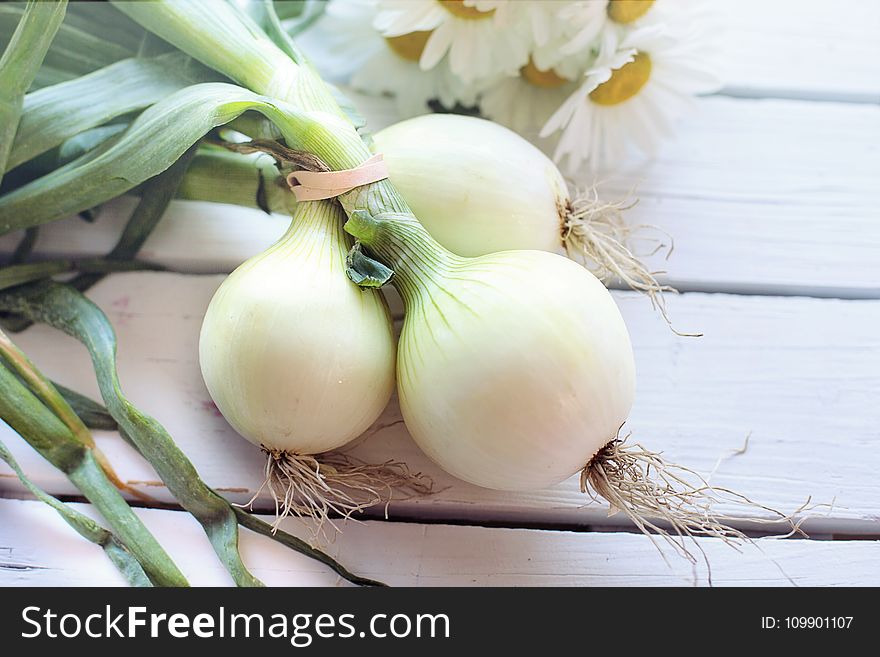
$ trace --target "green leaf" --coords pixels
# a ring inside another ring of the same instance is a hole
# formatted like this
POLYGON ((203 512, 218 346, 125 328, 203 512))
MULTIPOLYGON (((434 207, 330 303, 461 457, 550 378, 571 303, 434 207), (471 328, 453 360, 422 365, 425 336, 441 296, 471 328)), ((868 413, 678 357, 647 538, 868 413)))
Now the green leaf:
POLYGON ((273 0, 256 0, 249 3, 253 8, 251 15, 276 46, 291 58, 295 62, 299 64, 305 61, 305 57, 295 45, 290 36, 283 27, 276 12, 273 0))
POLYGON ((114 123, 88 130, 72 137, 59 146, 33 158, 6 173, 0 186, 0 194, 4 194, 33 182, 37 179, 81 157, 98 146, 117 136, 128 128, 128 123, 114 123))
POLYGON ((278 1, 274 3, 278 15, 282 22, 284 28, 290 37, 294 38, 302 32, 308 29, 323 16, 328 3, 318 0, 297 0, 295 1, 278 1), (300 5, 300 13, 293 15, 293 5, 300 5))
MULTIPOLYGON (((39 231, 38 227, 31 227, 26 230, 24 235, 18 244, 10 259, 10 264, 16 264, 23 263, 30 255, 33 250, 37 240, 39 231)), ((2 270, 0 270, 0 276, 2 276, 2 270)))
MULTIPOLYGON (((163 216, 170 202, 175 196, 185 173, 198 147, 193 145, 181 158, 165 171, 144 183, 141 189, 141 199, 131 215, 116 244, 106 257, 110 261, 128 261, 134 258, 163 216)), ((68 283, 78 290, 84 291, 103 278, 105 273, 82 273, 68 283)))
MULTIPOLYGON (((82 394, 54 381, 48 381, 87 429, 108 430, 112 431, 118 429, 118 425, 103 405, 82 394)), ((24 385, 29 385, 24 377, 13 371, 24 385)))
POLYGON ((153 585, 136 558, 115 535, 90 518, 66 505, 37 486, 28 478, 4 444, 0 440, 0 459, 6 462, 31 494, 54 509, 66 522, 84 538, 102 547, 109 558, 132 586, 147 587, 153 585))
POLYGON ((360 287, 369 288, 379 288, 389 282, 394 274, 393 270, 364 254, 360 242, 355 242, 346 257, 346 273, 349 279, 360 287))
MULTIPOLYGON (((323 15, 326 2, 275 2, 271 0, 250 0, 244 4, 245 13, 262 29, 275 45, 293 61, 318 78, 318 75, 302 52, 291 38, 306 29, 323 15), (278 14, 278 8, 287 4, 286 11, 291 13, 296 12, 296 18, 282 23, 278 14)), ((324 81, 324 85, 343 113, 359 131, 366 126, 366 119, 360 114, 351 100, 335 86, 324 81)), ((244 78, 240 73, 232 77, 244 78)), ((235 73, 230 70, 229 74, 235 73)))
POLYGON ((55 3, 31 2, 27 5, 20 22, 7 45, 0 60, 0 181, 6 166, 22 113, 24 95, 36 76, 48 49, 64 17, 67 2, 63 0, 55 3))
MULTIPOLYGON (((69 11, 66 19, 60 26, 53 42, 45 58, 44 64, 59 71, 64 71, 77 75, 81 75, 137 54, 133 48, 108 40, 100 25, 83 20, 77 20, 69 11)), ((16 24, 25 11, 24 3, 15 2, 0 4, 0 44, 8 41, 16 24)), ((37 4, 51 5, 56 4, 51 2, 41 2, 37 4)))
POLYGON ((288 46, 282 49, 275 44, 254 20, 233 3, 177 2, 173 0, 154 0, 148 3, 111 1, 116 7, 144 27, 206 65, 253 91, 288 102, 297 107, 320 110, 329 114, 342 115, 341 111, 313 68, 308 65, 297 65, 296 47, 287 39, 288 46))
POLYGON ((154 0, 150 2, 112 2, 113 6, 143 27, 209 67, 258 92, 265 93, 277 76, 282 80, 295 80, 296 65, 269 40, 257 24, 232 2, 180 2, 173 0, 154 0))
POLYGON ((159 270, 165 269, 160 265, 137 261, 125 261, 109 260, 105 258, 92 258, 80 260, 52 260, 40 262, 10 265, 0 269, 0 291, 28 283, 45 279, 60 274, 75 272, 90 274, 103 274, 111 272, 128 271, 159 270))
POLYGON ((313 558, 329 567, 339 575, 351 583, 362 586, 374 586, 383 587, 388 586, 381 582, 353 574, 339 563, 328 555, 311 547, 308 543, 268 523, 239 507, 234 507, 235 512, 241 526, 270 538, 289 548, 313 558))
MULTIPOLYGON (((223 83, 201 83, 178 91, 144 111, 120 137, 99 147, 77 160, 0 197, 0 234, 56 220, 92 207, 124 193, 168 168, 194 143, 214 127, 227 123, 247 110, 256 110, 276 123, 290 147, 313 151, 317 141, 327 141, 334 131, 332 122, 321 123, 287 104, 258 95, 237 86, 223 83)), ((339 157, 340 169, 350 165, 351 156, 344 147, 330 153, 339 157)), ((337 163, 324 158, 332 167, 337 163)))
MULTIPOLYGON (((113 123, 86 130, 67 139, 58 147, 55 159, 55 168, 68 164, 79 158, 127 130, 129 126, 127 123, 113 123)), ((49 168, 42 171, 44 175, 53 169, 49 168)))
POLYGON ((91 34, 129 49, 143 39, 147 35, 146 31, 110 4, 105 2, 86 1, 88 2, 73 2, 69 7, 65 23, 82 31, 91 34))
POLYGON ((44 87, 53 85, 70 80, 77 77, 77 73, 72 72, 55 68, 45 64, 39 70, 30 88, 30 92, 44 87))
POLYGON ((7 169, 14 167, 82 132, 98 127, 119 116, 146 107, 195 82, 217 77, 202 66, 196 69, 189 65, 192 59, 181 53, 171 53, 148 59, 126 59, 81 77, 30 93, 24 99, 23 116, 10 153, 7 169))
POLYGON ((118 425, 105 406, 84 395, 62 385, 56 382, 52 383, 74 412, 89 429, 106 430, 118 430, 118 425))
POLYGON ((208 201, 262 209, 266 212, 288 212, 294 201, 288 186, 281 178, 272 158, 263 154, 252 154, 246 155, 232 152, 220 147, 202 146, 184 176, 176 197, 183 199, 208 201))
POLYGON ((238 551, 238 524, 231 505, 203 483, 192 464, 180 450, 165 429, 153 418, 143 413, 126 398, 121 388, 116 369, 116 337, 111 325, 102 311, 82 294, 69 286, 44 281, 12 293, 0 294, 0 307, 23 315, 32 321, 44 322, 80 340, 89 349, 103 400, 112 416, 156 470, 162 480, 181 505, 201 523, 217 554, 238 586, 260 586, 261 582, 246 569, 238 551))
POLYGON ((95 458, 93 450, 78 440, 69 429, 16 375, 9 367, 0 362, 0 417, 46 459, 65 474, 109 523, 115 534, 141 565, 152 583, 162 586, 187 586, 186 580, 152 535, 134 513, 109 479, 95 458))
POLYGON ((328 89, 341 110, 346 117, 359 132, 363 136, 369 133, 366 130, 367 121, 354 104, 337 86, 325 81, 324 84, 328 89))

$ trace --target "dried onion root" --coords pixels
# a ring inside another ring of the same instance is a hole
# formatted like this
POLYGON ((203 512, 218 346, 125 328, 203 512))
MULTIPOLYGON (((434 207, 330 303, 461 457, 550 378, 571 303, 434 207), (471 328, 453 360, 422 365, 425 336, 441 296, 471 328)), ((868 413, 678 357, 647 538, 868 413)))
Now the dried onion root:
POLYGON ((344 453, 334 452, 318 455, 299 455, 262 446, 267 458, 264 482, 245 506, 251 507, 263 491, 268 490, 274 502, 276 519, 273 524, 274 532, 286 517, 295 516, 311 519, 310 529, 313 541, 328 541, 332 538, 325 532, 328 524, 335 535, 341 531, 334 521, 334 516, 346 520, 368 508, 384 504, 386 513, 392 498, 406 499, 428 495, 433 492, 433 482, 424 474, 411 472, 405 463, 393 460, 378 464, 371 464, 344 453))
MULTIPOLYGON (((763 525, 783 525, 787 530, 776 538, 785 538, 797 535, 808 537, 801 527, 806 518, 804 512, 812 509, 809 500, 789 515, 757 502, 728 488, 715 486, 692 469, 666 461, 660 453, 649 450, 637 443, 628 443, 628 435, 616 438, 601 449, 580 472, 580 490, 596 501, 605 500, 609 505, 609 516, 620 512, 657 545, 655 537, 659 536, 691 563, 696 564, 698 559, 688 547, 688 540, 702 553, 702 549, 696 540, 698 536, 716 538, 735 548, 744 543, 756 544, 747 534, 727 523, 733 520, 743 523, 763 525), (765 511, 773 517, 729 516, 716 513, 713 508, 718 504, 733 504, 750 511, 765 511)), ((707 566, 711 585, 711 569, 704 552, 702 556, 707 566)))

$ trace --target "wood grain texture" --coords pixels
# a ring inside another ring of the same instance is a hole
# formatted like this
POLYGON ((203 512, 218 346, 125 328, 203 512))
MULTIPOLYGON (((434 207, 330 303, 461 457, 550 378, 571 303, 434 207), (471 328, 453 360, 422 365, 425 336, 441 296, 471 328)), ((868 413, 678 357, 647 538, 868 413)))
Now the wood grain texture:
MULTIPOLYGON (((880 407, 874 402, 880 383, 880 302, 690 294, 671 299, 670 310, 679 328, 704 331, 703 339, 673 336, 640 295, 614 293, 632 334, 640 385, 628 428, 640 442, 705 474, 751 437, 747 454, 723 460, 711 480, 783 511, 793 511, 807 499, 836 506, 808 522, 814 531, 880 533, 880 490, 874 479, 880 463, 876 448, 880 434, 880 407)), ((120 378, 132 400, 164 424, 207 481, 238 502, 246 501, 262 482, 262 457, 259 450, 236 435, 219 414, 202 383, 197 360, 198 334, 204 309, 222 277, 150 273, 111 275, 89 294, 107 312, 118 333, 120 378)), ((352 451, 370 462, 398 458, 433 477, 440 492, 428 498, 393 502, 391 517, 572 525, 620 524, 617 518, 607 519, 605 506, 591 502, 578 492, 576 477, 549 490, 522 494, 488 491, 454 480, 427 461, 400 423, 399 409, 392 402, 373 433, 352 451)), ((37 325, 14 339, 47 374, 76 390, 98 396, 85 351, 71 339, 37 325)), ((123 477, 160 501, 172 501, 152 470, 113 433, 97 432, 98 441, 123 477)), ((72 493, 69 484, 7 429, 0 433, 32 478, 55 493, 72 493)), ((5 469, 0 469, 0 490, 17 488, 5 469)))
POLYGON ((880 27, 880 3, 861 0, 830 2, 818 0, 715 0, 719 16, 720 59, 727 92, 753 97, 770 96, 880 103, 880 41, 876 37, 880 27))
MULTIPOLYGON (((880 250, 880 187, 875 183, 880 166, 880 107, 791 101, 751 101, 716 97, 704 99, 652 162, 640 165, 629 173, 603 179, 602 196, 613 201, 634 193, 640 203, 628 212, 629 222, 653 224, 672 234, 676 248, 668 261, 659 256, 649 260, 654 268, 668 271, 667 280, 683 290, 880 298, 880 272, 876 255, 880 250)), ((256 211, 207 203, 175 202, 145 246, 140 256, 188 272, 228 272, 248 257, 262 250, 284 232, 288 219, 256 211)), ((46 255, 102 254, 111 248, 134 201, 123 198, 108 205, 93 225, 74 217, 43 228, 36 247, 46 255)), ((388 100, 358 97, 374 127, 394 121, 388 100)), ((0 238, 0 252, 12 250, 18 235, 0 238)))
MULTIPOLYGON (((623 533, 585 533, 379 522, 349 523, 328 550, 354 572, 397 586, 634 586, 706 586, 707 572, 704 562, 693 566, 664 546, 668 566, 647 537, 623 533)), ((758 539, 757 546, 744 546, 741 553, 713 539, 701 539, 698 546, 707 554, 714 586, 875 586, 880 584, 880 541, 819 541, 758 539), (816 568, 817 564, 831 562, 834 568, 816 568)), ((100 548, 81 539, 52 510, 38 502, 0 499, 0 586, 28 586, 125 585, 100 548)), ((141 509, 136 511, 194 585, 231 585, 228 577, 212 554, 206 538, 192 517, 180 511, 141 509)), ((255 575, 271 586, 341 585, 339 579, 320 564, 290 551, 264 537, 244 532, 241 540, 243 557, 255 575)), ((285 528, 306 537, 296 521, 288 521, 285 528)), ((93 514, 89 505, 75 504, 78 510, 93 514)))

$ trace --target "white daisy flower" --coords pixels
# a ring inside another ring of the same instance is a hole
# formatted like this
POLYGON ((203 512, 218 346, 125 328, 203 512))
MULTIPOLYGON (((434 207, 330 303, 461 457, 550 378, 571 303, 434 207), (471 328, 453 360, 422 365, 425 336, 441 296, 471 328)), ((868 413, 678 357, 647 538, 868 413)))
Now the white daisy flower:
POLYGON ((585 74, 581 86, 560 106, 541 131, 542 138, 562 130, 554 155, 557 162, 567 157, 570 170, 575 171, 586 161, 594 168, 620 165, 632 144, 646 154, 653 153, 661 139, 671 131, 672 121, 692 103, 694 94, 717 90, 718 80, 706 66, 699 41, 677 39, 662 26, 651 26, 628 32, 613 27, 603 31, 602 40, 596 60, 585 74))
POLYGON ((661 0, 658 2, 655 0, 609 0, 607 8, 607 14, 609 19, 621 25, 636 25, 640 19, 650 13, 656 13, 658 5, 663 5, 674 4, 676 0, 661 0))
POLYGON ((452 108, 457 104, 472 106, 476 104, 476 92, 473 86, 467 85, 451 72, 445 61, 428 71, 423 71, 418 65, 418 56, 424 45, 424 38, 420 39, 411 35, 404 35, 400 37, 389 37, 388 42, 363 64, 350 80, 352 87, 362 92, 387 94, 394 97, 400 118, 407 118, 430 111, 428 101, 436 99, 446 108, 452 108))
POLYGON ((607 9, 607 15, 609 20, 617 24, 632 28, 637 28, 652 24, 666 23, 679 24, 690 22, 701 22, 711 15, 717 8, 716 2, 712 0, 610 0, 607 9))
POLYGON ((564 13, 568 7, 575 3, 570 0, 466 0, 465 4, 469 5, 482 12, 495 12, 496 21, 500 27, 505 28, 516 23, 524 23, 528 28, 531 34, 531 42, 533 46, 540 48, 550 45, 559 45, 554 42, 568 22, 563 19, 564 13))
POLYGON ((717 10, 714 0, 577 0, 561 11, 561 17, 564 22, 573 25, 574 36, 559 49, 564 54, 575 53, 590 48, 594 41, 606 27, 615 27, 633 29, 655 24, 662 24, 682 26, 700 24, 703 30, 709 28, 706 24, 717 10))
POLYGON ((557 49, 560 57, 582 52, 591 48, 597 38, 609 20, 609 0, 579 0, 562 9, 560 13, 561 22, 567 26, 568 41, 557 49))
POLYGON ((296 44, 303 51, 325 80, 335 83, 344 83, 368 60, 383 47, 383 40, 370 23, 376 15, 377 0, 331 0, 327 5, 323 15, 314 25, 297 36, 296 44))
POLYGON ((429 37, 429 32, 416 32, 395 37, 383 37, 371 24, 377 13, 377 0, 333 0, 328 5, 322 18, 311 28, 297 38, 298 45, 315 65, 324 78, 337 83, 350 83, 356 90, 372 94, 386 94, 394 97, 401 119, 429 112, 428 101, 436 99, 450 109, 458 103, 467 106, 476 104, 476 92, 452 74, 445 60, 427 72, 417 65, 429 37))
POLYGON ((468 84, 478 79, 486 79, 499 74, 514 75, 528 60, 531 43, 527 25, 520 21, 508 22, 503 11, 499 19, 497 8, 484 11, 474 7, 476 0, 379 0, 379 12, 372 25, 387 37, 396 37, 418 32, 429 32, 428 38, 418 63, 424 71, 432 69, 446 56, 451 70, 468 84))
POLYGON ((480 96, 480 108, 483 115, 529 138, 537 137, 537 133, 563 101, 576 89, 578 83, 574 80, 580 75, 563 76, 561 71, 552 69, 542 70, 531 59, 517 77, 501 77, 491 84, 480 96))

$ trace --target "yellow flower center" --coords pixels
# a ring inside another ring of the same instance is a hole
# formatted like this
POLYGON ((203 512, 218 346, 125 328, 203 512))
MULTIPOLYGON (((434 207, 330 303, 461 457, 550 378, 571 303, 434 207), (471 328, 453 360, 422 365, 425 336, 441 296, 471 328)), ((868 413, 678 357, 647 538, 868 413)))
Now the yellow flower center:
POLYGON ((419 61, 432 31, 416 31, 402 35, 391 37, 384 37, 388 45, 398 56, 404 59, 412 61, 419 61))
POLYGON ((437 0, 443 8, 456 17, 466 19, 482 19, 491 17, 494 13, 494 9, 487 11, 481 11, 473 7, 463 5, 464 0, 437 0))
POLYGON ((558 75, 551 69, 545 71, 538 69, 532 60, 530 59, 526 66, 522 67, 520 71, 521 76, 529 83, 536 86, 546 88, 556 88, 565 84, 568 80, 558 75))
POLYGON ((636 53, 634 60, 613 71, 610 79, 600 85, 588 95, 590 100, 598 104, 608 106, 622 103, 637 95, 648 81, 652 70, 652 64, 649 55, 644 53, 636 53))
POLYGON ((607 13, 610 19, 616 22, 624 24, 632 23, 640 18, 649 11, 655 0, 611 0, 607 9, 607 13))

